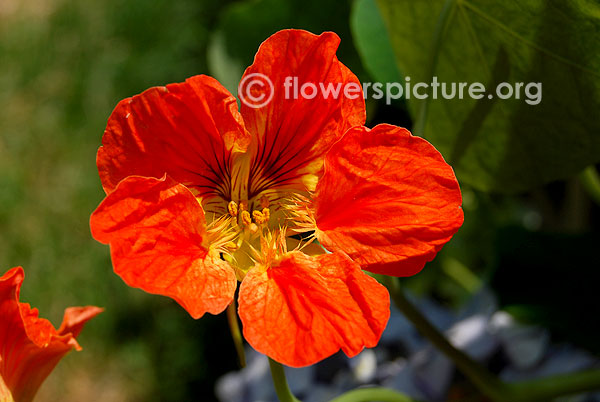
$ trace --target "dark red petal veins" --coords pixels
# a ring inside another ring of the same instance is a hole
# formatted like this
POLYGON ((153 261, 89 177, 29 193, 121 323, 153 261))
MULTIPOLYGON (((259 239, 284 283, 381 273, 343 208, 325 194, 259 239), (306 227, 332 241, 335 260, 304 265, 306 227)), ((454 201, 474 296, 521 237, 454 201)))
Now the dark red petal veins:
POLYGON ((121 182, 114 191, 109 194, 92 215, 91 226, 93 236, 99 241, 110 245, 114 270, 130 286, 140 288, 148 292, 171 297, 184 307, 192 317, 199 318, 206 312, 217 314, 223 311, 232 300, 237 283, 234 272, 228 263, 220 259, 218 252, 209 252, 206 243, 206 225, 202 208, 192 193, 184 186, 167 177, 160 179, 137 177, 129 177, 121 182))
POLYGON ((103 146, 98 150, 97 161, 100 176, 104 189, 108 192, 114 189, 120 180, 133 175, 160 178, 166 173, 177 181, 186 185, 202 196, 209 197, 215 194, 229 196, 232 152, 246 149, 250 137, 245 128, 234 97, 213 78, 206 76, 194 76, 184 82, 149 89, 141 94, 121 101, 110 116, 103 138, 103 146))
POLYGON ((388 321, 390 312, 389 296, 385 288, 360 270, 358 265, 342 254, 327 254, 313 258, 295 250, 285 255, 277 265, 269 267, 257 267, 248 273, 241 285, 239 299, 239 314, 243 323, 244 337, 255 349, 288 366, 298 367, 313 364, 331 355, 341 349, 350 357, 357 355, 364 347, 375 347, 388 321))
POLYGON ((335 56, 340 39, 335 33, 327 32, 318 36, 302 30, 284 30, 273 35, 260 46, 254 62, 245 72, 241 81, 253 74, 263 74, 273 82, 274 96, 266 106, 254 109, 242 102, 241 110, 246 126, 253 137, 250 176, 250 199, 266 188, 295 188, 305 190, 301 180, 306 173, 314 173, 320 170, 324 153, 351 126, 365 124, 365 107, 361 89, 355 100, 343 97, 343 86, 351 82, 360 87, 358 79, 335 56), (303 84, 330 85, 341 88, 339 96, 331 94, 326 98, 320 93, 313 99, 303 99, 299 91, 298 99, 293 99, 293 89, 288 90, 289 100, 286 96, 285 82, 287 77, 297 78, 298 92, 303 84))
POLYGON ((318 239, 330 250, 343 250, 364 269, 372 272, 396 276, 410 276, 421 270, 426 262, 431 260, 462 224, 463 218, 461 192, 452 169, 434 147, 422 138, 412 136, 406 129, 388 125, 379 125, 372 129, 357 127, 349 130, 341 140, 332 147, 326 157, 325 173, 317 186, 314 200, 318 239))

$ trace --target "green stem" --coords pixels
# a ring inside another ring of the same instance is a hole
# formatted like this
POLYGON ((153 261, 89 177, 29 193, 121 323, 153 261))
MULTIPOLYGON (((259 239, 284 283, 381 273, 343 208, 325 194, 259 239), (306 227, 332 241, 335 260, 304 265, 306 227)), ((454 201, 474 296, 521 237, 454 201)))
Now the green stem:
POLYGON ((240 330, 237 316, 236 305, 235 300, 227 307, 227 317, 230 330, 236 350, 238 355, 239 363, 242 368, 246 366, 244 346, 243 343, 243 338, 240 330))
POLYGON ((388 289, 393 300, 397 308, 403 313, 406 318, 412 322, 422 335, 447 356, 455 363, 459 370, 473 382, 481 392, 494 400, 504 400, 503 396, 506 394, 506 385, 500 381, 482 366, 473 360, 467 355, 453 346, 449 342, 408 300, 403 293, 396 278, 388 277, 384 277, 384 284, 388 289))
MULTIPOLYGON (((451 13, 454 9, 455 3, 456 0, 446 0, 441 11, 436 24, 434 33, 432 46, 427 73, 427 77, 432 81, 436 71, 443 37, 449 22, 451 13)), ((417 136, 424 137, 425 123, 426 123, 431 95, 431 86, 428 86, 428 96, 423 100, 413 127, 413 134, 417 136)))
POLYGON ((476 292, 482 285, 481 280, 463 264, 459 261, 453 258, 448 257, 442 261, 441 268, 448 276, 454 280, 466 290, 470 293, 476 292))
POLYGON ((269 360, 270 369, 276 393, 278 398, 280 402, 300 402, 292 393, 289 387, 286 379, 285 372, 283 366, 279 363, 270 358, 269 360))
POLYGON ((560 375, 556 375, 534 380, 521 382, 508 385, 508 395, 512 395, 514 400, 526 402, 531 401, 547 401, 563 395, 575 394, 600 389, 600 370, 595 369, 560 375))
POLYGON ((329 401, 332 402, 407 402, 413 402, 414 400, 407 396, 394 390, 377 387, 367 387, 353 390, 345 393, 329 401))
POLYGON ((589 196, 593 199, 596 204, 600 205, 600 176, 597 171, 593 165, 587 168, 582 172, 580 173, 579 178, 582 185, 589 196))
POLYGON ((429 341, 450 358, 461 372, 484 394, 495 401, 517 401, 521 402, 536 401, 546 401, 559 396, 578 393, 600 389, 600 370, 596 369, 548 377, 534 380, 508 384, 501 381, 482 366, 473 360, 467 355, 453 346, 448 341, 408 300, 403 293, 396 278, 388 277, 383 277, 383 281, 397 307, 429 341))

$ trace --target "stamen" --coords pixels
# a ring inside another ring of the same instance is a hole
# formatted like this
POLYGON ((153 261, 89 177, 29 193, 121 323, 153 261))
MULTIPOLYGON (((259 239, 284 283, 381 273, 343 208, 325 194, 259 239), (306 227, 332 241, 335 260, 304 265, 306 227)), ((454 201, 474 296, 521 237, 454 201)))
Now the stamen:
POLYGON ((228 205, 228 211, 230 216, 235 217, 238 215, 238 206, 234 201, 230 201, 228 205))
POLYGON ((238 235, 236 231, 231 226, 231 218, 223 217, 212 221, 207 227, 207 235, 203 240, 203 245, 206 249, 218 251, 217 252, 229 255, 234 252, 237 248, 234 241, 238 235))
POLYGON ((252 212, 252 216, 256 223, 261 224, 264 222, 264 216, 261 211, 255 210, 252 212))
POLYGON ((253 234, 257 232, 259 228, 258 227, 255 223, 252 223, 248 226, 248 230, 253 234))
POLYGON ((260 225, 261 224, 265 223, 268 219, 263 212, 256 210, 255 209, 252 213, 252 216, 255 222, 260 225))
POLYGON ((262 208, 268 208, 270 204, 269 199, 267 196, 263 195, 260 199, 259 201, 262 208))
POLYGON ((270 218, 270 212, 269 208, 265 207, 264 209, 263 207, 262 214, 263 214, 265 218, 265 222, 269 220, 270 218))
POLYGON ((280 227, 279 230, 279 240, 278 247, 279 245, 279 250, 282 254, 286 254, 288 250, 287 251, 287 246, 286 237, 287 227, 280 227))
POLYGON ((289 213, 288 217, 289 221, 293 222, 293 226, 289 229, 297 233, 315 232, 318 231, 312 203, 309 198, 300 195, 296 195, 288 200, 288 204, 283 206, 289 213))
POLYGON ((243 224, 247 226, 251 224, 252 222, 252 220, 250 214, 247 210, 242 210, 241 215, 241 220, 243 224))
POLYGON ((228 243, 224 245, 225 248, 232 251, 232 252, 236 251, 239 247, 237 243, 232 241, 229 241, 228 243))
POLYGON ((280 228, 274 232, 267 230, 261 233, 260 240, 260 251, 251 246, 253 258, 258 263, 265 265, 269 265, 278 261, 282 255, 283 255, 288 251, 285 242, 285 228, 280 228))

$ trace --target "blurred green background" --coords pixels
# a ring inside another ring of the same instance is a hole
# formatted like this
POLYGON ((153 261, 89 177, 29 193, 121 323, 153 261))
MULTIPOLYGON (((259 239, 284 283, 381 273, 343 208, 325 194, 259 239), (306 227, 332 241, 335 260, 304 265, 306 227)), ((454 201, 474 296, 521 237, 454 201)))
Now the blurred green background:
MULTIPOLYGON (((89 323, 79 339, 84 351, 66 357, 40 390, 37 401, 167 401, 212 400, 215 379, 238 367, 225 316, 206 316, 196 322, 173 301, 129 288, 112 271, 108 248, 90 238, 88 217, 103 197, 94 159, 108 117, 118 101, 153 86, 182 81, 200 72, 215 76, 235 94, 237 82, 262 41, 280 28, 304 28, 316 33, 333 30, 343 39, 337 56, 364 82, 401 80, 401 76, 426 77, 431 43, 443 2, 420 2, 366 1, 275 1, 112 0, 98 1, 51 0, 0 0, 0 266, 3 271, 21 264, 27 273, 20 299, 39 308, 42 316, 59 325, 65 306, 93 304, 107 308, 105 313, 89 323)), ((549 2, 544 18, 552 23, 565 14, 575 26, 581 20, 581 31, 569 25, 552 34, 528 14, 514 20, 510 10, 459 9, 449 18, 468 19, 461 32, 443 31, 442 37, 461 42, 461 34, 478 36, 483 13, 512 21, 508 32, 516 32, 542 52, 519 50, 512 35, 482 37, 480 47, 491 52, 490 65, 506 72, 490 77, 542 79, 547 89, 542 107, 525 109, 513 99, 504 106, 456 101, 432 102, 424 133, 456 168, 464 197, 465 225, 435 261, 404 283, 415 291, 455 307, 466 301, 482 282, 491 284, 505 308, 519 318, 549 327, 556 341, 568 341, 597 354, 596 322, 600 312, 596 296, 600 267, 598 255, 600 213, 577 173, 600 160, 598 45, 578 46, 577 53, 557 44, 556 35, 575 40, 591 29, 590 43, 597 39, 599 7, 591 2, 569 7, 569 14, 556 2, 549 2), (563 63, 553 69, 544 57, 563 63), (569 95, 569 107, 565 108, 560 97, 569 95), (521 25, 524 17, 535 22, 521 25)), ((484 66, 449 45, 440 52, 439 75, 485 81, 484 66)), ((368 125, 384 122, 411 127, 420 104, 399 100, 390 105, 368 99, 368 125)), ((536 11, 542 4, 533 0, 523 7, 536 11)))

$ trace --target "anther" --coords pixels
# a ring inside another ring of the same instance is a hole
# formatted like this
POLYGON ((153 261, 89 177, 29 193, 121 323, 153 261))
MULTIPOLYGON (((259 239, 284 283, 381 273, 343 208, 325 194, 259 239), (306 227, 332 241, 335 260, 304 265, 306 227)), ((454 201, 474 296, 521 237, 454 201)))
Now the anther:
POLYGON ((255 222, 260 225, 261 224, 265 223, 267 220, 267 219, 263 213, 263 212, 256 210, 255 210, 252 212, 252 216, 255 222))
POLYGON ((228 205, 228 211, 230 216, 235 217, 238 215, 238 206, 234 201, 230 201, 228 205))
POLYGON ((245 225, 249 225, 253 222, 252 221, 250 214, 247 210, 242 210, 241 215, 241 219, 243 224, 245 225))
POLYGON ((260 199, 260 204, 262 208, 268 208, 270 204, 269 199, 267 196, 263 195, 260 199))
POLYGON ((263 214, 265 218, 265 222, 267 222, 270 218, 270 212, 269 208, 265 208, 267 207, 263 208, 262 213, 263 214))

